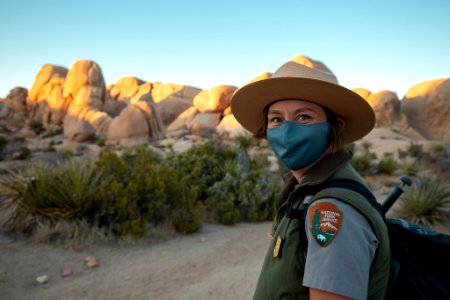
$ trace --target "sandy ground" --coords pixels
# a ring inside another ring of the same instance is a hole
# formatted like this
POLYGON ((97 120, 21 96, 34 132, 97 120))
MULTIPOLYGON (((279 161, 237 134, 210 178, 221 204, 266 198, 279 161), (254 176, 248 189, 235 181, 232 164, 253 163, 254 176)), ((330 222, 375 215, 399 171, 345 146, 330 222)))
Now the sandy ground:
POLYGON ((167 241, 150 244, 128 245, 95 245, 81 251, 75 251, 43 244, 36 245, 21 241, 12 241, 4 236, 0 237, 0 299, 128 299, 247 299, 251 299, 256 282, 268 244, 266 234, 270 229, 270 222, 254 224, 241 224, 231 227, 219 225, 205 225, 200 232, 189 236, 179 236, 167 241), (97 257, 100 265, 95 268, 86 268, 84 260, 87 255, 97 257), (37 284, 36 277, 46 274, 50 278, 46 284, 37 284), (73 274, 64 278, 59 275, 64 268, 70 268, 73 274))

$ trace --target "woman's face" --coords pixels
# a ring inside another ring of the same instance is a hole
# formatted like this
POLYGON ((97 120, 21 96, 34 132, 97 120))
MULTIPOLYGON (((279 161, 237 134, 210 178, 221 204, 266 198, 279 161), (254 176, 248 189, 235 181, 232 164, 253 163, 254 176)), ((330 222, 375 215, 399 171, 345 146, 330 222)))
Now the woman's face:
POLYGON ((268 115, 267 113, 268 123, 267 128, 273 128, 278 126, 285 120, 287 120, 303 124, 308 124, 323 123, 327 121, 327 116, 325 110, 321 106, 316 104, 312 102, 302 100, 292 99, 289 99, 280 101, 274 103, 269 106, 268 115))

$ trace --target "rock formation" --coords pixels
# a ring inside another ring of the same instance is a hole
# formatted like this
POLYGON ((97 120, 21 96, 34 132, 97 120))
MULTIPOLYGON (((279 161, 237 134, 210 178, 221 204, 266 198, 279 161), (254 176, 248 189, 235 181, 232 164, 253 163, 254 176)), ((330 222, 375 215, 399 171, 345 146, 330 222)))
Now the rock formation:
POLYGON ((450 78, 439 79, 422 82, 412 87, 406 94, 401 103, 401 111, 407 116, 409 124, 424 136, 429 139, 442 140, 450 143, 450 78))

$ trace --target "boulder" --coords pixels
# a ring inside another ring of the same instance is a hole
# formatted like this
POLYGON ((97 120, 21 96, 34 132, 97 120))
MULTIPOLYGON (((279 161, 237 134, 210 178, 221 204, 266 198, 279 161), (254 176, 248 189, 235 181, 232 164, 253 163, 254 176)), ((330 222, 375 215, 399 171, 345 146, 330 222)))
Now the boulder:
POLYGON ((49 127, 53 125, 61 125, 70 102, 63 97, 63 87, 65 79, 67 73, 67 69, 63 67, 46 64, 41 68, 36 76, 32 87, 28 94, 27 101, 27 106, 29 113, 29 118, 33 120, 41 121, 45 127, 49 127))
POLYGON ((204 137, 212 137, 212 136, 215 132, 215 130, 218 125, 220 121, 221 115, 220 113, 208 112, 210 113, 201 113, 197 114, 192 122, 191 130, 192 134, 204 137))
POLYGON ((69 99, 70 103, 75 98, 80 90, 85 86, 91 86, 99 88, 102 90, 101 101, 104 102, 106 91, 105 84, 101 69, 99 65, 92 61, 84 60, 79 60, 74 63, 68 72, 64 83, 63 96, 65 99, 69 99))
POLYGON ((119 116, 115 117, 112 121, 109 127, 107 134, 107 141, 115 141, 126 140, 132 138, 148 138, 149 134, 149 130, 148 123, 145 113, 138 107, 136 105, 130 104, 121 112, 119 116))
POLYGON ((406 117, 401 112, 401 104, 398 98, 396 93, 389 91, 382 91, 370 94, 367 100, 374 110, 376 115, 376 122, 377 126, 382 127, 389 127, 394 125, 400 123, 406 127, 407 125, 407 121, 406 117))
POLYGON ((401 103, 401 111, 407 116, 409 124, 426 138, 433 139, 442 140, 446 142, 450 142, 450 104, 450 78, 442 78, 423 82, 414 86, 406 93, 404 98, 401 103))
POLYGON ((248 84, 258 81, 266 79, 271 78, 273 74, 269 72, 264 72, 260 74, 253 78, 249 81, 246 83, 248 84))
POLYGON ((85 86, 81 87, 76 96, 74 100, 71 104, 71 106, 88 107, 96 109, 101 109, 103 105, 103 95, 104 91, 101 87, 91 86, 85 86))
POLYGON ((110 100, 104 103, 102 111, 103 111, 113 118, 119 115, 122 110, 127 106, 127 103, 122 101, 110 100))
POLYGON ((152 85, 152 96, 154 103, 158 103, 172 97, 181 98, 187 98, 192 100, 201 90, 190 86, 178 85, 179 84, 169 83, 165 84, 160 82, 153 82, 152 85))
POLYGON ((367 101, 369 101, 369 96, 370 98, 371 93, 370 91, 364 88, 355 88, 357 89, 352 89, 353 93, 354 92, 363 98, 367 101))
POLYGON ((87 122, 82 120, 78 120, 78 121, 69 122, 65 122, 64 127, 64 135, 69 139, 73 141, 82 142, 84 142, 95 138, 96 131, 95 131, 94 127, 87 122))
POLYGON ((246 133, 250 133, 240 125, 235 118, 234 115, 230 114, 232 115, 227 115, 223 117, 219 124, 216 128, 217 133, 221 135, 225 134, 232 138, 246 133))
POLYGON ((326 72, 332 73, 331 71, 326 65, 319 61, 315 60, 303 55, 297 55, 292 58, 288 61, 292 61, 297 63, 302 64, 311 68, 315 68, 326 72))
POLYGON ((136 103, 140 101, 153 102, 153 100, 151 92, 152 88, 152 84, 148 82, 147 82, 140 85, 136 94, 130 99, 130 103, 136 103))
POLYGON ((135 77, 129 76, 131 77, 123 77, 118 80, 116 84, 113 85, 110 91, 110 93, 111 97, 117 100, 123 101, 126 100, 130 100, 139 90, 139 86, 145 82, 135 77))
POLYGON ((33 102, 40 100, 42 100, 40 96, 40 91, 42 87, 48 83, 51 79, 56 78, 64 79, 67 75, 68 69, 60 66, 51 65, 46 63, 39 71, 35 77, 33 85, 28 94, 28 101, 33 102))
POLYGON ((198 109, 192 106, 191 106, 183 112, 167 127, 167 131, 177 131, 185 129, 189 129, 192 127, 192 123, 195 117, 198 113, 198 109))
POLYGON ((170 124, 183 112, 187 109, 192 106, 192 99, 175 96, 170 96, 163 101, 161 101, 156 104, 161 117, 161 119, 164 125, 170 124))
POLYGON ((154 103, 150 102, 142 101, 140 101, 134 104, 134 105, 139 108, 144 112, 148 124, 149 132, 149 137, 152 139, 158 139, 162 137, 164 133, 164 126, 160 117, 159 112, 154 103))
POLYGON ((237 89, 236 87, 224 85, 220 85, 212 88, 211 90, 203 90, 195 97, 193 101, 193 105, 201 112, 223 112, 230 104, 232 95, 237 89))
POLYGON ((9 93, 6 98, 6 101, 10 103, 16 110, 24 112, 27 110, 26 104, 27 106, 27 99, 28 91, 26 88, 22 87, 16 87, 12 89, 11 89, 9 93))
POLYGON ((107 135, 107 140, 110 141, 126 140, 134 138, 147 138, 158 139, 163 135, 163 131, 161 121, 158 112, 153 103, 149 103, 144 101, 137 102, 139 103, 129 105, 115 118, 110 123, 107 135))

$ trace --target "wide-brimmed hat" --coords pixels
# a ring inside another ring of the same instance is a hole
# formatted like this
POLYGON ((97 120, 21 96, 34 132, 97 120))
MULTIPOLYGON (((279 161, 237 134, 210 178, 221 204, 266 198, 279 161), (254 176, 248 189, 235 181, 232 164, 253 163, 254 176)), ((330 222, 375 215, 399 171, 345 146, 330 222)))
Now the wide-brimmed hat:
POLYGON ((369 103, 356 93, 338 84, 336 77, 331 73, 297 63, 293 61, 289 61, 281 66, 278 70, 274 72, 271 78, 265 79, 247 84, 236 91, 231 100, 231 109, 238 122, 245 128, 254 134, 260 132, 265 123, 264 109, 271 103, 286 99, 297 99, 310 101, 327 108, 336 114, 344 118, 345 124, 343 138, 343 143, 350 143, 364 136, 373 129, 375 122, 375 114, 369 103))

